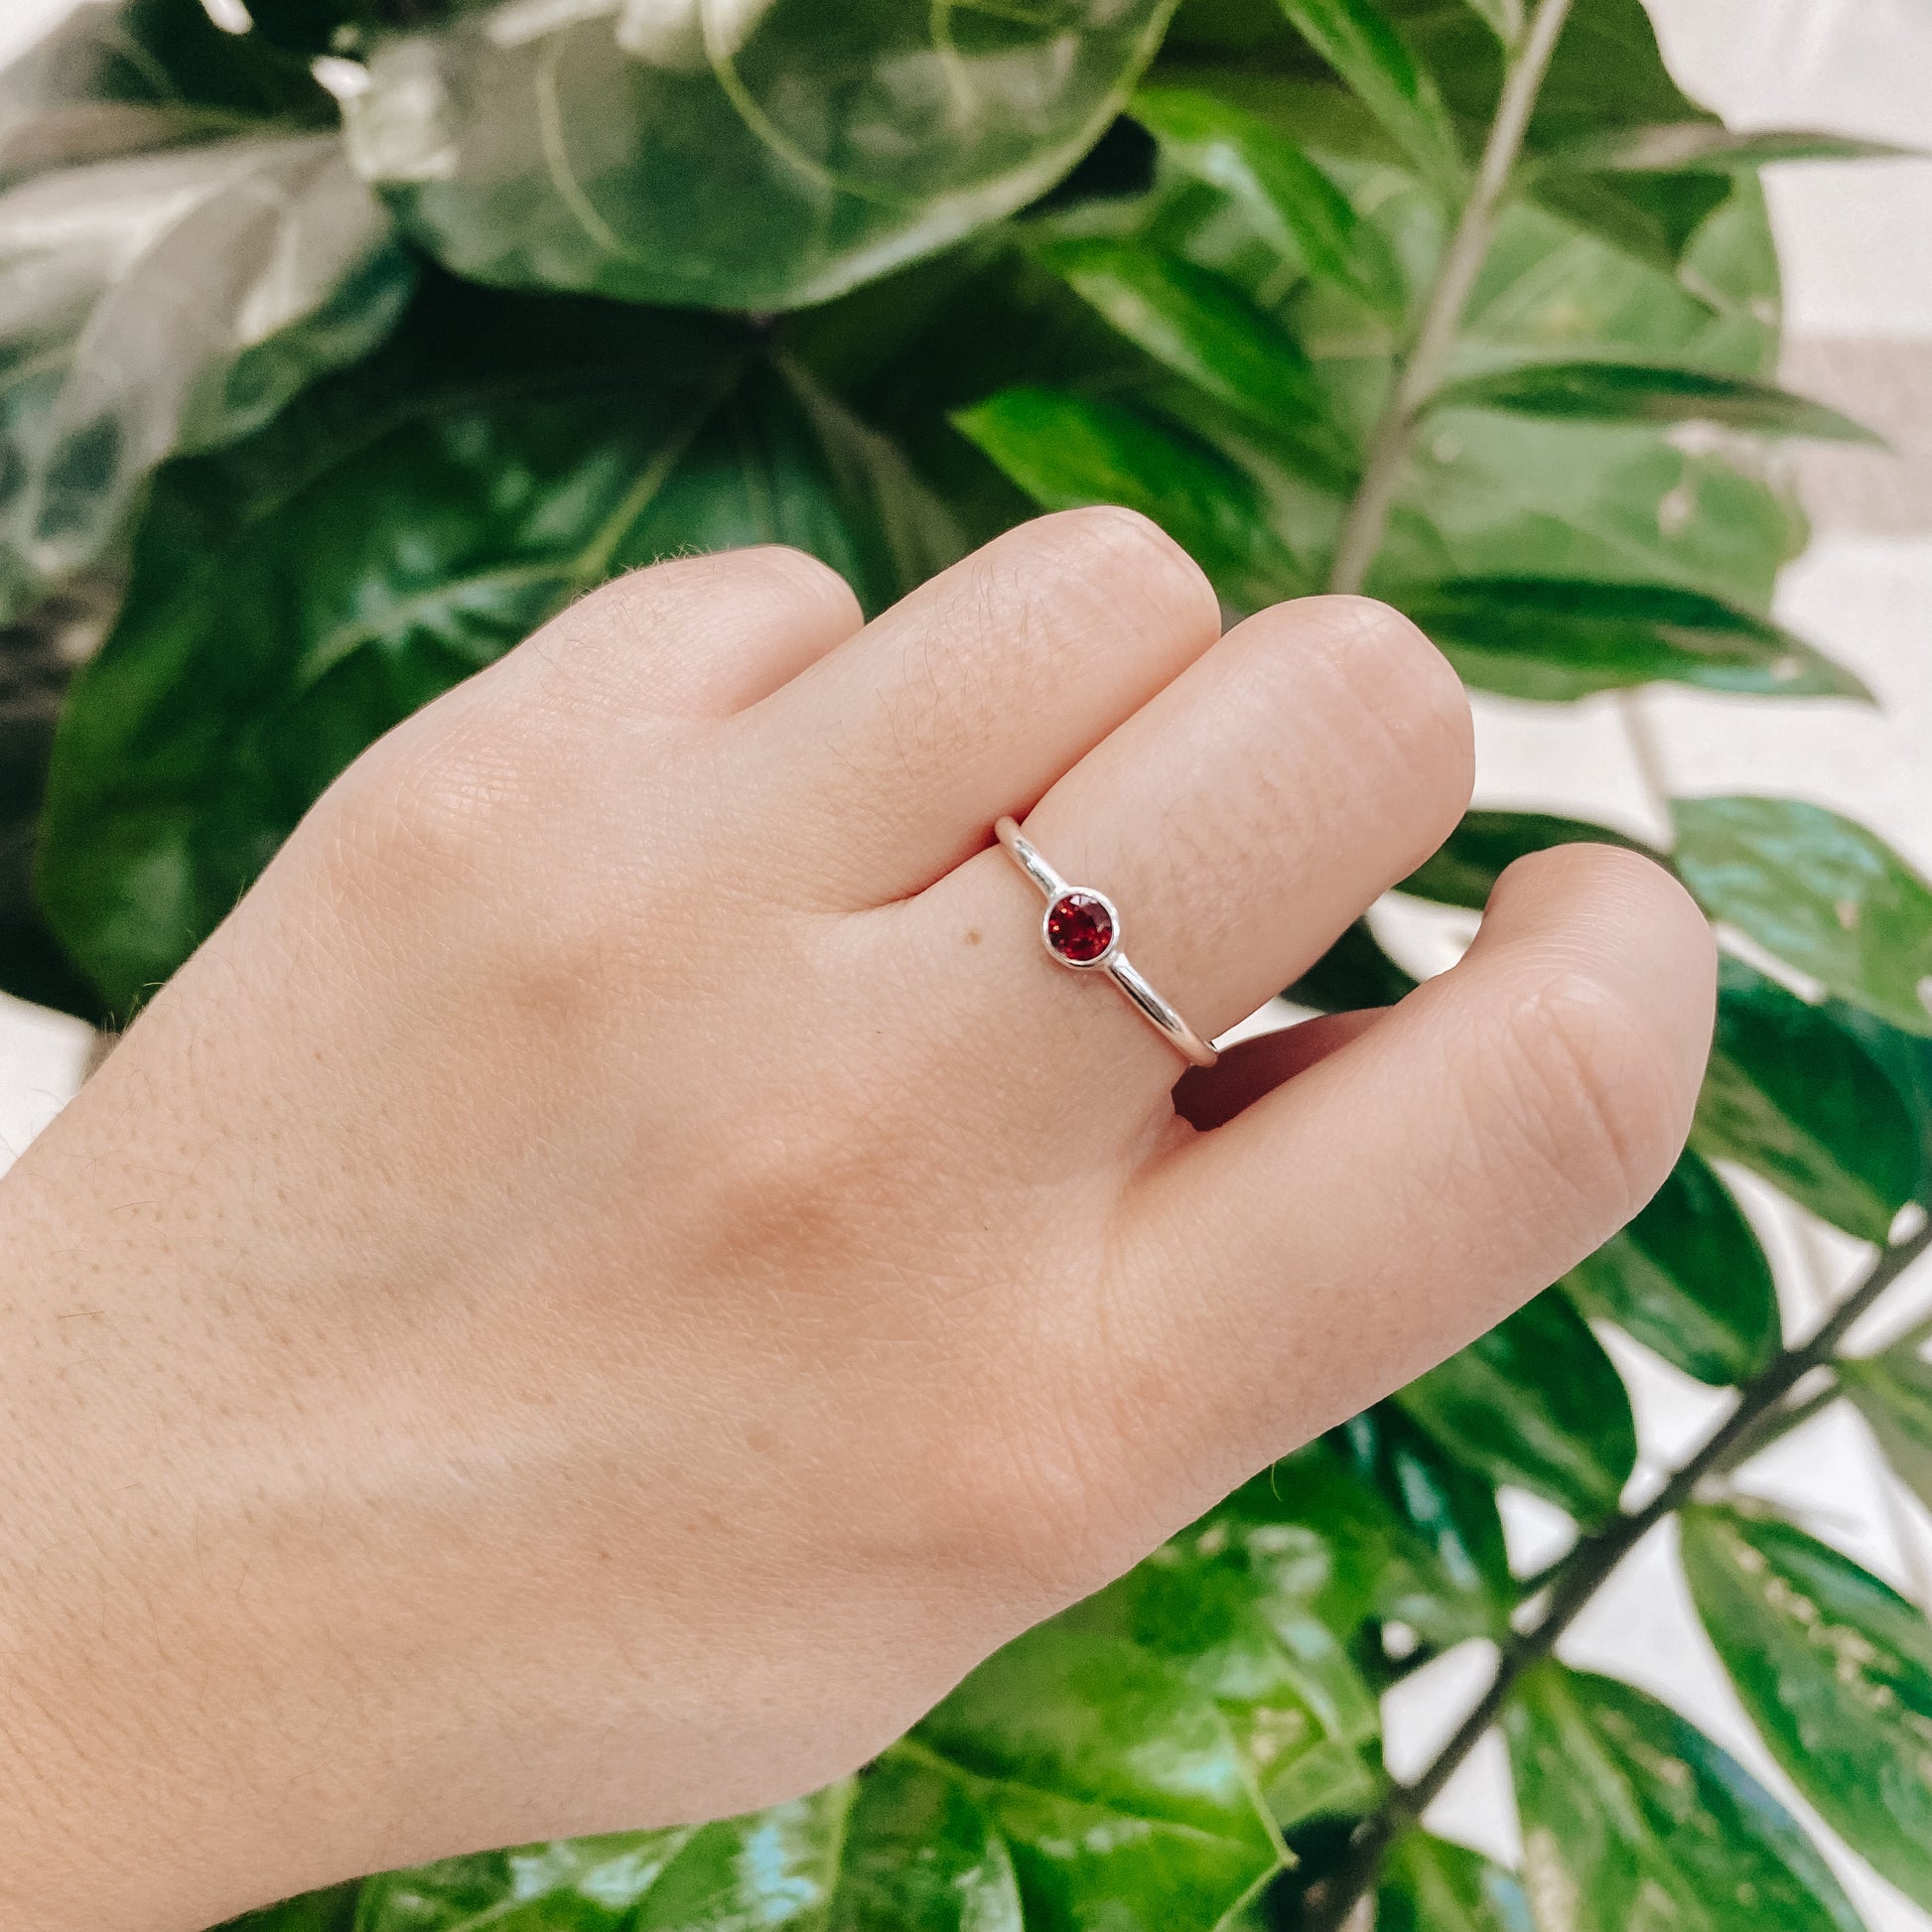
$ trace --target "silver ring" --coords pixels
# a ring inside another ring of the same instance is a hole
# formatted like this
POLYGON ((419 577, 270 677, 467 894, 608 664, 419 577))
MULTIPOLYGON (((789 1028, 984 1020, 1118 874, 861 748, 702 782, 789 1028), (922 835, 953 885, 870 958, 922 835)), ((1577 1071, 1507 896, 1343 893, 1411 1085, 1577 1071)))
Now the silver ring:
POLYGON ((1119 911, 1103 893, 1069 884, 1028 841, 1011 815, 996 821, 995 834, 1021 871, 1039 889, 1047 902, 1039 933, 1049 957, 1074 971, 1101 971, 1122 993, 1134 1008, 1195 1066, 1212 1067, 1219 1054, 1137 970, 1122 951, 1122 929, 1119 911))

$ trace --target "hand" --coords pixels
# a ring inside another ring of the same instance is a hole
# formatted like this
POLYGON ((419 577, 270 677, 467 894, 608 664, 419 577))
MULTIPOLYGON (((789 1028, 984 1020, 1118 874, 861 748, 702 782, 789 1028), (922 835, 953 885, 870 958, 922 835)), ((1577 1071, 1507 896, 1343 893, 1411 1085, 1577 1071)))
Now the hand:
POLYGON ((1003 537, 868 626, 831 571, 773 549, 667 564, 608 587, 376 745, 324 798, 253 890, 0 1189, 7 1257, 0 1609, 10 1676, 0 1746, 0 1921, 46 1932, 178 1932, 335 1877, 499 1843, 720 1815, 801 1792, 862 1762, 1017 1631, 1111 1578, 1258 1467, 1452 1351, 1606 1237, 1661 1181, 1685 1134, 1712 1019, 1707 926, 1664 873, 1623 852, 1570 847, 1511 869, 1465 961, 1379 1018, 1311 1023, 1179 1082, 1180 1059, 1114 991, 1043 956, 1038 896, 989 838, 1010 811, 1062 872, 1115 897, 1137 963, 1202 1032, 1224 1029, 1289 981, 1453 826, 1470 788, 1470 720, 1454 674, 1410 623, 1372 602, 1316 598, 1220 628, 1206 581, 1143 519, 1098 509, 1045 519, 1003 537))

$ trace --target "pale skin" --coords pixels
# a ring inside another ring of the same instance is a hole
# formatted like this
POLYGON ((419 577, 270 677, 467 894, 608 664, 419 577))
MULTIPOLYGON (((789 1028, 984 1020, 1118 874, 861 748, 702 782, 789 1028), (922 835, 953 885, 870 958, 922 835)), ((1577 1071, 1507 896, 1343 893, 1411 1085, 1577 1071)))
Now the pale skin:
POLYGON ((1226 1029, 1289 981, 1453 826, 1471 787, 1470 714, 1451 669, 1404 619, 1358 598, 1278 606, 1222 634, 1206 580, 1154 526, 1122 510, 1051 516, 1006 535, 868 625, 832 571, 776 549, 668 563, 606 588, 386 738, 351 768, 1 1188, 0 1923, 48 1932, 183 1932, 335 1878, 503 1843, 724 1815, 800 1793, 865 1761, 1001 1642, 1119 1573, 1256 1469, 1461 1346, 1610 1234, 1661 1182, 1685 1136, 1712 1024, 1713 952, 1706 923, 1665 873, 1625 852, 1573 846, 1510 870, 1464 962, 1383 1014, 1314 1021, 1190 1074, 1108 985, 1058 968, 1038 946, 1039 897, 991 840, 1009 811, 1063 873, 1114 897, 1136 962, 1203 1033, 1226 1029))

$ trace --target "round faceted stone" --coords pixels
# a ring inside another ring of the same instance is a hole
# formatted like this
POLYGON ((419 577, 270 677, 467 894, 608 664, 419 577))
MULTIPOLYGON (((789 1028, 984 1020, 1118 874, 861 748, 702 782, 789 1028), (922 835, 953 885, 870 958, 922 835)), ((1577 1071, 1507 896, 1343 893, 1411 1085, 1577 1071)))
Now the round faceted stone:
POLYGON ((1046 911, 1044 928, 1047 944, 1056 956, 1074 965, 1089 965, 1103 957, 1115 939, 1115 921, 1108 903, 1095 894, 1071 890, 1054 900, 1046 911))

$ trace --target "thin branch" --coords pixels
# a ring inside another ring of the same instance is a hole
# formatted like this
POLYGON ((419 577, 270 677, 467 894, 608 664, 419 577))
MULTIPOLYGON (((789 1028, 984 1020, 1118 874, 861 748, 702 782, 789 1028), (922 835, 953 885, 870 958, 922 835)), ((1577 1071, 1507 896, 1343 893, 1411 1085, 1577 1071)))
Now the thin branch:
POLYGON ((1310 1932, 1337 1932, 1374 1884, 1383 1859, 1398 1838, 1418 1821, 1501 1713, 1525 1671, 1551 1654, 1558 1639, 1636 1545, 1659 1523, 1684 1508, 1704 1478, 1741 1458, 1779 1404, 1808 1373, 1832 1360, 1852 1326, 1932 1244, 1932 1221, 1882 1254, 1867 1275, 1807 1342, 1786 1350, 1743 1389, 1732 1413, 1642 1509, 1615 1517, 1580 1542, 1552 1579, 1548 1603, 1540 1622, 1504 1645, 1492 1684, 1416 1782, 1391 1789, 1380 1810, 1360 1826, 1346 1860, 1332 1876, 1311 1890, 1305 1922, 1310 1932))
POLYGON ((1423 410, 1441 384, 1468 300, 1488 254, 1496 215, 1518 160, 1529 121, 1573 0, 1542 0, 1507 73, 1476 176, 1432 286, 1412 344, 1373 436, 1359 486, 1343 521, 1327 587, 1334 592, 1357 592, 1362 588, 1379 547, 1423 410))
POLYGON ((1760 1453, 1837 1403, 1844 1393, 1842 1383, 1835 1376, 1811 1396, 1784 1405, 1762 1415, 1754 1429, 1732 1445, 1731 1449, 1705 1472, 1711 1476, 1721 1476, 1760 1453))

